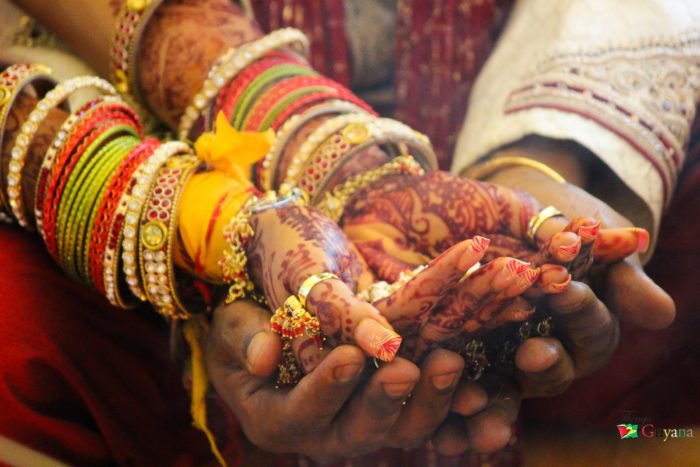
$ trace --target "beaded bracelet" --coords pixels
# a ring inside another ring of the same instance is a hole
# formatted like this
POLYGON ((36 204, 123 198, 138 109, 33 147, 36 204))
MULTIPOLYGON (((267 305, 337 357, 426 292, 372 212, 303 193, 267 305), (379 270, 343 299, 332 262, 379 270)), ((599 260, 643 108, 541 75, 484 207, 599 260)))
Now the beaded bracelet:
POLYGON ((138 225, 149 190, 157 174, 158 170, 169 158, 179 154, 191 154, 191 149, 187 144, 178 141, 166 142, 156 149, 146 163, 139 167, 138 172, 135 176, 136 182, 129 199, 125 216, 122 245, 122 256, 123 270, 127 285, 133 295, 143 301, 147 298, 143 288, 142 281, 137 272, 138 256, 137 244, 139 233, 138 225))
POLYGON ((341 185, 336 186, 332 191, 326 191, 321 200, 314 206, 325 214, 332 220, 337 223, 340 221, 346 205, 351 198, 358 192, 381 179, 391 175, 412 175, 417 176, 426 173, 423 169, 415 160, 411 155, 400 156, 377 168, 353 176, 346 181, 341 185))
POLYGON ((44 98, 39 101, 26 120, 15 140, 11 153, 8 176, 8 183, 11 179, 16 185, 17 190, 9 194, 9 201, 15 218, 21 227, 28 228, 29 222, 21 195, 21 184, 22 170, 29 147, 36 133, 50 111, 65 101, 71 94, 80 89, 88 87, 93 87, 107 94, 116 95, 116 91, 113 86, 106 81, 96 77, 88 76, 81 76, 64 81, 48 92, 44 98))
POLYGON ((382 118, 366 122, 359 122, 348 124, 331 136, 313 151, 312 155, 307 160, 296 182, 297 186, 308 193, 313 204, 318 196, 322 192, 335 171, 339 169, 356 154, 369 147, 375 145, 390 144, 394 146, 407 146, 399 151, 404 154, 407 147, 425 170, 434 170, 437 166, 437 159, 430 143, 426 136, 395 120, 382 118))
MULTIPOLYGON (((136 145, 122 161, 111 177, 105 188, 105 192, 96 211, 97 215, 92 232, 92 244, 89 251, 89 270, 91 277, 91 281, 96 290, 103 295, 107 295, 107 282, 117 276, 117 261, 113 261, 118 255, 119 236, 123 223, 127 200, 132 184, 132 177, 140 164, 150 156, 160 143, 155 139, 149 138, 136 145)), ((122 301, 113 304, 125 307, 122 301)))
POLYGON ((302 113, 294 115, 285 122, 277 132, 276 137, 268 152, 259 164, 256 164, 258 177, 257 176, 258 184, 263 190, 271 190, 276 176, 276 172, 281 156, 283 150, 288 142, 297 132, 301 128, 312 119, 325 115, 348 113, 363 113, 362 109, 354 104, 339 100, 331 100, 305 109, 302 113))
POLYGON ((63 150, 64 146, 77 127, 83 122, 87 115, 94 111, 97 107, 104 103, 112 103, 121 102, 120 99, 113 97, 101 97, 87 103, 67 118, 60 127, 46 153, 42 162, 37 179, 35 190, 35 204, 34 208, 35 220, 35 224, 38 232, 44 237, 44 230, 43 226, 45 199, 47 195, 46 190, 48 185, 49 177, 53 170, 55 161, 58 153, 63 150))
POLYGON ((110 76, 117 89, 145 120, 149 117, 147 106, 140 93, 138 82, 137 61, 139 57, 139 48, 142 35, 149 20, 153 15, 163 0, 126 0, 118 16, 113 36, 110 57, 110 76))
POLYGON ((296 29, 284 28, 275 31, 257 40, 226 51, 215 63, 210 70, 201 91, 194 96, 193 101, 186 109, 181 118, 178 128, 178 138, 183 141, 188 139, 192 128, 203 112, 209 106, 212 99, 220 90, 224 84, 233 78, 246 67, 260 58, 269 51, 285 47, 290 47, 299 52, 304 56, 308 56, 309 43, 305 35, 296 29))
MULTIPOLYGON (((36 81, 42 81, 50 85, 55 85, 55 80, 51 77, 52 72, 50 68, 37 64, 17 64, 7 67, 0 75, 0 150, 3 146, 4 135, 8 117, 13 104, 24 87, 36 81)), ((4 192, 0 187, 0 221, 8 223, 12 222, 11 211, 11 206, 8 200, 10 195, 19 194, 18 184, 18 180, 7 178, 7 199, 4 192)), ((0 180, 4 179, 4 164, 0 163, 0 180)))
POLYGON ((371 121, 374 117, 365 113, 350 113, 334 117, 324 122, 316 128, 300 146, 289 163, 282 183, 280 187, 280 191, 285 193, 297 186, 297 182, 306 161, 319 146, 336 132, 351 124, 371 121))
POLYGON ((179 200, 185 185, 196 169, 201 166, 201 162, 195 155, 184 155, 170 158, 159 170, 144 206, 139 229, 139 246, 140 268, 145 293, 148 300, 162 315, 174 319, 186 319, 192 317, 178 294, 173 261, 173 248, 176 238, 179 200))

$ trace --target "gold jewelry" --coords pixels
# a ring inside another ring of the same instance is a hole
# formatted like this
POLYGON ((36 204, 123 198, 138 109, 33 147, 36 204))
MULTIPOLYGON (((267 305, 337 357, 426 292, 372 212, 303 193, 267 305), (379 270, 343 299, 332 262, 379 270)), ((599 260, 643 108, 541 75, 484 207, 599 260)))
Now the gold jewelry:
POLYGON ((563 217, 562 213, 552 206, 547 206, 538 213, 531 217, 528 223, 526 235, 528 239, 533 245, 537 246, 536 235, 537 232, 543 223, 547 220, 554 217, 563 217))
POLYGON ((112 85, 103 79, 91 76, 80 76, 65 81, 59 84, 42 98, 28 116, 16 138, 11 153, 11 159, 9 164, 8 181, 12 180, 17 189, 9 193, 9 201, 13 214, 19 225, 25 228, 29 227, 29 220, 26 214, 21 192, 21 184, 22 172, 29 147, 36 133, 50 111, 65 101, 73 92, 86 87, 93 87, 106 94, 116 96, 117 92, 112 85))
POLYGON ((314 130, 299 147, 295 153, 288 166, 280 188, 280 192, 285 192, 296 186, 304 165, 311 156, 328 138, 348 125, 369 121, 373 118, 370 114, 363 112, 361 113, 350 113, 337 116, 325 121, 314 130))
POLYGON ((279 198, 273 190, 260 197, 251 195, 239 211, 224 228, 223 232, 224 238, 228 244, 219 263, 222 269, 224 281, 230 283, 229 291, 225 303, 230 303, 249 294, 258 302, 265 303, 265 298, 258 294, 254 293, 255 286, 247 271, 247 263, 246 246, 248 241, 255 233, 248 221, 252 214, 268 209, 278 208, 288 203, 303 202, 302 194, 299 190, 295 190, 287 196, 279 198))
MULTIPOLYGON (((5 133, 5 129, 8 117, 15 100, 24 88, 35 81, 40 80, 53 86, 57 83, 53 80, 51 68, 38 64, 17 64, 10 66, 0 73, 0 147, 2 147, 5 133)), ((18 179, 8 176, 6 181, 7 185, 7 198, 0 187, 0 222, 12 223, 10 197, 19 196, 18 179)), ((0 180, 4 178, 4 164, 0 164, 0 180)), ((20 133, 17 138, 23 142, 29 138, 20 133)))
POLYGON ((405 154, 410 150, 418 162, 427 170, 437 168, 437 160, 431 144, 426 136, 395 120, 384 118, 376 118, 369 121, 348 124, 328 138, 317 148, 307 160, 296 181, 295 185, 309 193, 312 204, 316 202, 319 197, 324 191, 326 185, 335 173, 357 154, 366 148, 375 145, 388 145, 390 154, 396 155, 405 154))
POLYGON ((294 115, 290 118, 281 126, 277 132, 275 140, 261 163, 260 180, 260 185, 263 189, 272 190, 276 177, 276 172, 279 165, 282 153, 286 145, 302 126, 311 120, 322 115, 347 113, 351 112, 356 113, 362 113, 365 111, 358 106, 349 102, 337 100, 331 100, 315 106, 311 107, 302 113, 294 115))
POLYGON ((223 86, 245 68, 272 50, 284 47, 291 47, 307 58, 309 51, 309 41, 301 31, 291 28, 283 28, 275 31, 257 40, 226 51, 216 61, 210 70, 200 92, 194 96, 193 101, 186 109, 180 120, 178 127, 178 136, 180 140, 187 140, 193 127, 205 109, 209 107, 212 99, 216 96, 223 86))
POLYGON ((531 168, 544 174, 553 180, 561 184, 565 184, 566 180, 557 172, 545 164, 526 157, 505 156, 503 157, 498 157, 477 163, 465 169, 462 173, 463 176, 476 180, 482 180, 494 174, 500 170, 508 167, 523 166, 531 168))
POLYGON ((130 106, 135 109, 142 119, 150 124, 153 118, 148 111, 139 89, 137 67, 137 59, 139 55, 139 49, 141 38, 148 22, 163 1, 164 0, 126 0, 117 18, 116 25, 112 39, 110 70, 111 80, 130 106))
POLYGON ((375 182, 387 176, 396 174, 411 175, 421 175, 425 173, 423 169, 415 160, 412 156, 407 155, 398 157, 383 165, 377 168, 355 175, 342 184, 337 186, 331 191, 326 191, 320 201, 315 207, 325 214, 336 223, 341 219, 345 207, 350 199, 358 192, 375 182))
POLYGON ((307 298, 312 289, 317 285, 322 282, 331 279, 339 279, 337 275, 327 272, 322 272, 324 273, 315 274, 307 278, 301 285, 297 294, 301 307, 305 308, 307 298))
POLYGON ((126 282, 134 296, 143 301, 147 298, 143 288, 142 282, 137 271, 139 221, 151 186, 160 168, 169 158, 179 154, 191 154, 191 149, 187 144, 177 141, 172 141, 159 146, 145 164, 140 165, 137 170, 136 181, 128 203, 123 230, 122 251, 123 270, 126 282))

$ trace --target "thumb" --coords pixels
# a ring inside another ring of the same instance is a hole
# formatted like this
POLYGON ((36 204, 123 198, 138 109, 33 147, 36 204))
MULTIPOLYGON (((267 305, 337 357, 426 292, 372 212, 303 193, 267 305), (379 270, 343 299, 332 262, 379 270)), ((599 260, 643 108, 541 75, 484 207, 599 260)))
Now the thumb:
POLYGON ((268 310, 248 300, 237 300, 230 304, 218 306, 214 313, 205 348, 208 365, 242 368, 254 376, 264 377, 272 375, 275 371, 281 356, 281 342, 279 336, 270 330, 269 322, 270 314, 268 310))

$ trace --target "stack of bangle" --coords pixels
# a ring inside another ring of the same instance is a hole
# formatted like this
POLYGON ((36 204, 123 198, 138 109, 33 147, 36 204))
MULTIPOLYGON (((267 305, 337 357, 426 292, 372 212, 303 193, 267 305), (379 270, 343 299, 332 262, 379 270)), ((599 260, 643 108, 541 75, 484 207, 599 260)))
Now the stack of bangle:
POLYGON ((277 168, 284 147, 299 130, 311 120, 321 116, 342 114, 347 113, 363 113, 365 110, 354 104, 346 101, 336 100, 331 100, 310 107, 288 119, 277 132, 275 141, 268 152, 260 163, 256 165, 258 186, 265 190, 272 190, 277 176, 277 168))
POLYGON ((409 150, 424 169, 431 170, 437 166, 435 155, 427 137, 394 120, 388 119, 357 119, 357 121, 344 122, 340 128, 336 129, 308 154, 304 151, 303 144, 297 155, 298 159, 303 161, 297 175, 297 166, 290 165, 285 183, 297 186, 308 193, 313 205, 317 201, 319 194, 323 192, 332 175, 354 156, 369 146, 376 145, 389 144, 389 150, 397 155, 404 154, 409 150))
POLYGON ((222 55, 212 67, 206 79, 200 92, 196 94, 191 105, 187 107, 180 121, 178 129, 178 135, 181 140, 189 139, 191 130, 202 115, 211 105, 213 99, 226 83, 247 67, 264 56, 271 51, 286 47, 291 47, 304 56, 308 56, 308 40, 303 33, 294 29, 288 28, 275 31, 257 40, 229 50, 222 55))
MULTIPOLYGON (((51 75, 51 70, 46 66, 35 64, 18 64, 6 68, 0 75, 0 148, 3 148, 5 128, 10 111, 17 97, 25 86, 32 84, 46 84, 53 86, 55 82, 51 75)), ((7 198, 0 187, 0 221, 11 222, 10 214, 18 200, 21 194, 20 181, 16 175, 8 176, 6 180, 4 174, 4 164, 0 164, 0 180, 5 180, 7 188, 7 198), (14 198, 14 204, 9 201, 14 198)), ((29 144, 29 137, 20 135, 16 139, 21 143, 29 144)), ((15 169, 15 164, 11 164, 7 170, 15 169)), ((29 124, 25 129, 30 130, 34 124, 29 124)))

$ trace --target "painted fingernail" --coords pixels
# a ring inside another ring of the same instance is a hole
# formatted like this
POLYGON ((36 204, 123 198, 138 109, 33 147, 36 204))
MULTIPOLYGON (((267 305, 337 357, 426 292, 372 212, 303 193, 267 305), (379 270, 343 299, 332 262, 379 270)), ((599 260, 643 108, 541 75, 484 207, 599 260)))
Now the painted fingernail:
POLYGON ((569 261, 574 259, 578 254, 580 250, 581 246, 581 239, 579 236, 576 241, 569 245, 560 246, 558 250, 559 252, 559 259, 562 261, 569 261))
POLYGON ((510 259, 506 264, 505 269, 510 273, 519 275, 520 274, 527 270, 531 263, 515 259, 510 259))
POLYGON ((600 228, 600 222, 596 222, 595 224, 589 225, 585 225, 578 228, 578 234, 581 238, 584 243, 589 243, 595 239, 597 235, 600 228))
POLYGON ((459 259, 458 268, 461 270, 466 270, 470 268, 482 258, 486 251, 490 242, 490 240, 486 238, 478 236, 474 236, 471 240, 470 246, 459 259))
POLYGON ((401 336, 394 332, 384 327, 378 322, 369 318, 364 318, 358 325, 355 331, 355 339, 369 344, 371 356, 388 363, 394 359, 398 351, 402 341, 401 336))
POLYGON ((395 398, 404 397, 408 396, 413 387, 413 383, 383 383, 382 386, 385 393, 391 397, 395 398))
POLYGON ((632 228, 633 232, 636 234, 638 242, 636 252, 643 253, 647 251, 650 243, 650 237, 649 233, 646 229, 640 228, 632 228))
POLYGON ((349 364, 347 365, 342 365, 335 368, 333 373, 335 378, 336 382, 343 384, 347 383, 354 379, 359 373, 363 365, 357 364, 349 364))
POLYGON ((554 294, 558 293, 562 293, 568 289, 570 285, 573 277, 569 274, 566 280, 562 282, 556 283, 549 283, 545 288, 545 292, 554 294))
POLYGON ((455 382, 458 376, 458 373, 450 373, 442 375, 438 375, 431 378, 431 381, 434 387, 438 390, 443 390, 448 388, 452 386, 455 382))
POLYGON ((536 282, 539 277, 541 272, 540 268, 535 268, 533 269, 527 269, 518 275, 518 282, 521 287, 528 287, 532 285, 536 282))
POLYGON ((268 337, 267 333, 262 331, 255 334, 250 341, 247 347, 246 352, 246 359, 250 367, 254 367, 257 360, 263 352, 264 352, 268 337))

